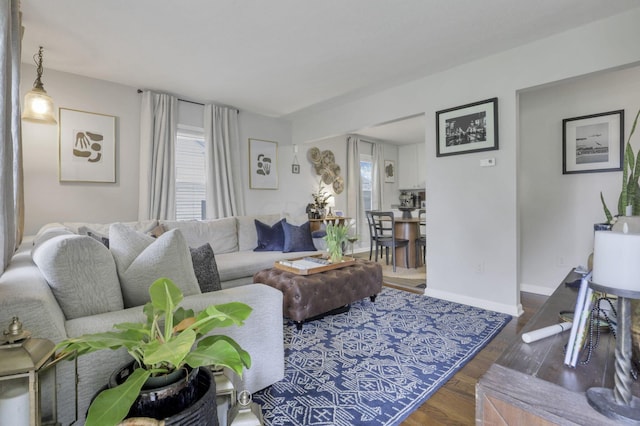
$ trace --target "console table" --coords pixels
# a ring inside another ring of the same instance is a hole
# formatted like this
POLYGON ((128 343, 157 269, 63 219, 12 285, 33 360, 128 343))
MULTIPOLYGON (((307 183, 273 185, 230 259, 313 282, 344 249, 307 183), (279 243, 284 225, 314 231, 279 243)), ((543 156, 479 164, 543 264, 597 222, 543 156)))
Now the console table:
MULTIPOLYGON (((505 351, 476 384, 476 425, 530 424, 535 425, 619 425, 620 423, 605 417, 590 406, 584 393, 587 389, 593 387, 614 388, 614 362, 615 340, 610 333, 601 333, 600 341, 588 364, 571 368, 564 365, 564 350, 570 331, 527 344, 521 340, 522 333, 559 323, 559 311, 574 311, 577 289, 566 286, 566 282, 573 282, 582 276, 572 270, 548 300, 511 343, 505 351)), ((640 385, 636 380, 631 388, 634 396, 640 395, 640 385)))

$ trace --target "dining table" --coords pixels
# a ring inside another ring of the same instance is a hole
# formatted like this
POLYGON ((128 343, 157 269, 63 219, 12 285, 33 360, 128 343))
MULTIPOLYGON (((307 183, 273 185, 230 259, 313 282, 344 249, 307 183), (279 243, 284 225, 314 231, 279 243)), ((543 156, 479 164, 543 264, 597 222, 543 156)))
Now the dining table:
MULTIPOLYGON (((408 262, 409 268, 418 268, 424 265, 422 256, 417 256, 416 240, 420 237, 420 229, 421 221, 419 218, 411 217, 412 218, 395 217, 395 234, 397 239, 405 239, 409 240, 409 257, 408 262)), ((402 267, 405 265, 405 248, 396 248, 396 265, 402 267)))

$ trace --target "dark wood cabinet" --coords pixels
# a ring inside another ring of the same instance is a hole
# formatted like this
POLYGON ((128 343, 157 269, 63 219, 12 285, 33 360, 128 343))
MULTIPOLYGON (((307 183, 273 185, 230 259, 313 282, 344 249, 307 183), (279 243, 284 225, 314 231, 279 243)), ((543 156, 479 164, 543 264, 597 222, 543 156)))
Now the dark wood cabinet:
MULTIPOLYGON (((538 312, 516 337, 505 351, 479 381, 476 387, 476 425, 615 425, 620 423, 603 416, 589 405, 585 395, 587 389, 593 387, 614 388, 614 363, 615 339, 611 333, 601 333, 600 341, 588 364, 571 368, 564 365, 564 350, 570 331, 527 344, 521 340, 522 333, 558 323, 560 311, 573 311, 578 289, 569 287, 565 284, 579 279, 580 275, 572 271, 538 312)), ((634 381, 632 393, 637 397, 640 392, 640 385, 634 381)))

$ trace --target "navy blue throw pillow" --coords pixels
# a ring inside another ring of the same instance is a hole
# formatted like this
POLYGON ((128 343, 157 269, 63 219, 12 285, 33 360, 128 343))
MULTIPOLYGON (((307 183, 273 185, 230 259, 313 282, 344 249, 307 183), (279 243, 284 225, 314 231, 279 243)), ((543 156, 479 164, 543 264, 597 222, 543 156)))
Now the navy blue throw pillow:
POLYGON ((299 226, 294 225, 287 223, 285 219, 283 222, 284 236, 284 245, 283 252, 314 251, 318 250, 314 245, 310 230, 310 225, 308 221, 299 226))
POLYGON ((283 225, 284 219, 271 226, 263 223, 258 220, 254 220, 257 233, 257 246, 253 251, 282 251, 284 247, 284 236, 283 225))

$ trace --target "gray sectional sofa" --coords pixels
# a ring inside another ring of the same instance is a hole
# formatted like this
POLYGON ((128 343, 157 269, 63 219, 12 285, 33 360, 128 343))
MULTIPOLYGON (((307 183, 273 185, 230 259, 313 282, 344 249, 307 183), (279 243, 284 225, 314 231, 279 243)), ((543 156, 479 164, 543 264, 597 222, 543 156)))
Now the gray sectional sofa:
MULTIPOLYGON (((262 284, 253 284, 253 273, 272 266, 276 260, 313 254, 318 251, 284 253, 280 251, 253 251, 257 244, 256 219, 271 226, 281 219, 281 215, 233 217, 208 221, 153 221, 118 224, 72 223, 55 223, 44 226, 37 235, 25 238, 6 270, 0 277, 0 328, 7 328, 13 316, 18 316, 34 337, 47 338, 56 343, 66 338, 84 334, 111 330, 113 324, 128 321, 142 321, 142 306, 145 302, 146 290, 155 279, 165 276, 171 278, 182 290, 185 297, 180 306, 200 310, 209 305, 237 301, 248 304, 254 309, 244 326, 216 330, 235 339, 252 356, 252 367, 244 372, 243 379, 236 378, 236 388, 255 392, 284 378, 284 361, 281 292, 262 284), (207 242, 213 248, 222 290, 202 293, 191 262, 189 248, 199 247, 207 242)), ((128 357, 126 352, 99 351, 78 359, 77 412, 81 424, 92 397, 106 382, 112 371, 126 362, 128 357)), ((75 418, 76 388, 73 362, 63 361, 57 367, 58 420, 63 424, 70 424, 75 418)), ((323 241, 314 240, 319 249, 323 241)))

